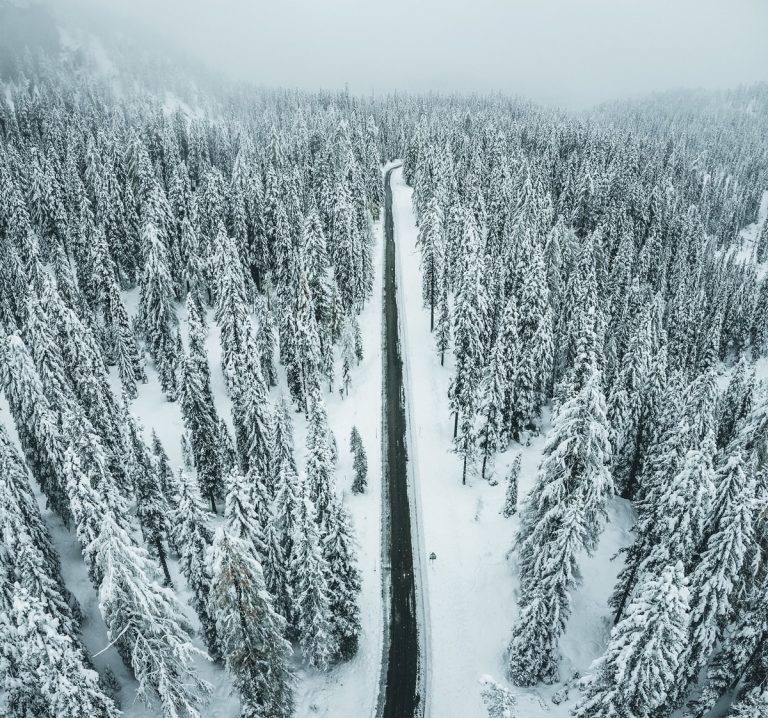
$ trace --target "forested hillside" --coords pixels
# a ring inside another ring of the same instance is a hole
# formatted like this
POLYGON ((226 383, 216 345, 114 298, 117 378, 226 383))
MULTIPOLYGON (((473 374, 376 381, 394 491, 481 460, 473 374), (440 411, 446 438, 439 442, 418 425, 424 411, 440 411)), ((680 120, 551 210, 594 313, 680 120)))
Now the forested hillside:
POLYGON ((614 630, 570 710, 578 718, 683 714, 703 718, 715 707, 741 718, 768 716, 768 510, 768 394, 762 380, 768 346, 768 90, 764 85, 719 94, 673 93, 572 114, 501 98, 313 93, 236 85, 166 60, 135 59, 127 46, 93 45, 64 32, 58 47, 20 51, 0 79, 0 637, 0 713, 21 718, 117 716, 143 702, 149 715, 204 716, 214 675, 226 674, 245 716, 294 716, 298 674, 327 672, 355 658, 364 626, 358 548, 348 495, 365 493, 368 466, 380 464, 378 437, 334 436, 328 417, 329 401, 352 401, 353 371, 364 359, 363 309, 377 301, 375 237, 384 199, 382 165, 401 157, 418 225, 423 305, 429 309, 430 349, 452 373, 447 401, 456 452, 463 470, 444 482, 497 481, 497 457, 515 453, 497 511, 520 520, 508 560, 519 584, 504 663, 511 688, 492 683, 483 688, 492 717, 512 716, 515 693, 573 678, 561 673, 560 641, 570 620, 584 558, 596 551, 614 496, 632 503, 637 520, 609 601, 614 630), (82 630, 96 615, 78 601, 51 534, 62 526, 74 543, 109 643, 126 667, 120 678, 85 648, 82 630), (544 432, 543 456, 530 492, 519 497, 520 453, 544 432), (183 426, 169 429, 145 409, 151 392, 178 406, 183 426), (353 482, 338 468, 347 452, 354 457, 353 482))

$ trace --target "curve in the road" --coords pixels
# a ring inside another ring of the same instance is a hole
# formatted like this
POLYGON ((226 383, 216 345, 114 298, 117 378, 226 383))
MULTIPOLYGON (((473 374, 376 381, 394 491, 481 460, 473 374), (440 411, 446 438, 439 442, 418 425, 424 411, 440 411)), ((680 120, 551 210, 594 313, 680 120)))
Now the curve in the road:
POLYGON ((395 166, 387 172, 385 180, 385 201, 384 232, 385 236, 383 366, 383 470, 385 493, 385 514, 388 525, 384 532, 384 560, 389 569, 389 624, 387 628, 385 684, 379 710, 380 718, 411 718, 422 714, 422 698, 419 687, 419 636, 417 619, 411 517, 408 491, 405 400, 398 320, 396 262, 390 178, 395 166))

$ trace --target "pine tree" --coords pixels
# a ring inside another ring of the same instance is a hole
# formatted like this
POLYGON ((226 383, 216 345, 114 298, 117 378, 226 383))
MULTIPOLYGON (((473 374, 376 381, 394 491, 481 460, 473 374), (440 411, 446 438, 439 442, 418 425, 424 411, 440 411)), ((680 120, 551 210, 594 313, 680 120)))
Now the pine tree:
POLYGON ((234 469, 227 477, 227 490, 225 502, 225 510, 226 526, 229 533, 247 543, 261 562, 266 550, 262 528, 254 501, 254 488, 244 475, 234 469))
POLYGON ((728 715, 733 718, 760 718, 768 713, 768 691, 760 688, 754 688, 733 705, 728 715))
POLYGON ((479 407, 480 425, 478 431, 479 444, 482 451, 483 457, 481 476, 484 480, 486 473, 486 467, 489 456, 493 457, 501 447, 504 428, 503 422, 505 402, 508 391, 506 383, 506 371, 505 364, 508 354, 505 334, 500 334, 493 347, 489 361, 484 371, 479 391, 479 407))
POLYGON ((362 441, 362 439, 356 426, 353 425, 350 436, 350 448, 353 455, 353 465, 355 476, 352 486, 353 493, 358 494, 364 493, 367 486, 367 478, 368 466, 366 453, 362 441))
POLYGON ((357 561, 354 550, 352 529, 348 513, 339 500, 335 498, 330 508, 326 534, 322 536, 323 523, 320 523, 321 530, 322 552, 328 566, 328 587, 331 598, 331 622, 335 642, 338 647, 337 658, 341 660, 348 660, 357 653, 361 629, 359 599, 361 585, 357 561))
POLYGON ((260 358, 262 374, 268 386, 277 386, 277 375, 274 363, 275 335, 274 320, 267 299, 262 296, 258 296, 254 305, 254 311, 256 330, 256 338, 258 353, 260 358))
POLYGON ((173 302, 175 293, 168 263, 167 251, 160 238, 154 224, 148 222, 144 227, 142 240, 144 245, 145 265, 140 284, 141 290, 138 320, 150 353, 158 370, 162 388, 170 400, 175 400, 178 391, 177 378, 177 367, 179 359, 176 346, 176 339, 173 329, 176 323, 176 314, 173 302))
POLYGON ((440 356, 440 361, 442 367, 444 362, 445 353, 450 346, 451 336, 450 309, 449 307, 447 283, 445 279, 443 279, 441 291, 439 297, 439 314, 437 323, 436 340, 437 350, 440 356))
POLYGON ((207 565, 207 551, 212 542, 212 534, 207 522, 206 510, 197 487, 181 469, 176 482, 178 493, 174 501, 175 507, 172 513, 172 530, 173 542, 178 548, 180 558, 179 566, 192 593, 190 601, 201 623, 203 636, 209 654, 215 661, 221 658, 215 623, 215 616, 211 614, 208 599, 211 583, 211 578, 207 565))
POLYGON ((517 542, 519 549, 522 604, 521 618, 515 628, 509 650, 511 680, 521 685, 530 685, 539 680, 554 681, 557 675, 557 642, 565 627, 570 611, 570 593, 580 579, 575 556, 583 549, 595 551, 606 514, 605 504, 612 491, 612 482, 607 467, 610 457, 604 402, 599 386, 599 374, 594 371, 578 395, 561 406, 554 420, 551 437, 547 443, 535 486, 526 501, 517 542))
POLYGON ((685 656, 684 667, 686 678, 692 683, 697 680, 701 670, 706 664, 716 645, 722 638, 724 629, 733 615, 740 583, 740 575, 754 540, 753 518, 755 495, 755 481, 740 471, 733 470, 732 475, 740 484, 723 504, 721 513, 706 544, 706 548, 691 574, 691 630, 685 656))
POLYGON ((539 415, 547 378, 550 374, 552 365, 552 322, 545 271, 540 246, 526 235, 526 241, 519 260, 522 265, 518 270, 521 279, 518 302, 518 332, 520 352, 513 389, 514 409, 511 417, 510 432, 513 437, 518 437, 521 431, 534 425, 539 415))
POLYGON ((99 606, 107 628, 107 634, 126 664, 130 666, 138 683, 137 696, 149 705, 159 702, 164 716, 188 715, 192 718, 199 716, 201 703, 211 688, 195 674, 192 665, 193 658, 201 653, 191 642, 190 629, 180 606, 171 592, 158 586, 149 558, 143 550, 132 545, 130 538, 108 511, 102 515, 99 535, 88 549, 103 576, 99 588, 99 606))
POLYGON ((680 660, 687 642, 688 616, 688 593, 682 563, 667 565, 659 576, 648 576, 630 605, 625 617, 614 627, 606 654, 595 663, 593 676, 582 698, 573 711, 574 718, 592 718, 627 715, 643 718, 654 715, 663 708, 679 674, 680 660))
POLYGON ((430 331, 434 330, 434 315, 439 296, 439 279, 443 271, 444 254, 442 230, 443 221, 442 212, 437 197, 433 196, 430 200, 420 223, 417 245, 421 251, 422 277, 422 294, 424 305, 430 307, 430 331))
POLYGON ((205 331, 199 308, 190 295, 187 300, 189 348, 183 364, 181 389, 181 406, 185 427, 191 439, 191 448, 197 473, 197 478, 201 493, 205 496, 214 512, 216 499, 223 495, 223 469, 221 464, 220 445, 218 433, 219 420, 215 409, 210 381, 210 372, 205 345, 205 331))
POLYGON ((310 410, 308 421, 305 470, 307 495, 316 509, 319 525, 324 526, 328 519, 331 505, 334 498, 333 456, 329 440, 329 429, 321 397, 315 395, 311 400, 310 410))
POLYGON ((291 718, 294 708, 293 677, 288 666, 291 647, 283 637, 285 622, 275 611, 265 585, 261 567, 248 543, 220 528, 216 532, 209 556, 209 568, 212 578, 210 593, 210 613, 216 617, 216 628, 225 662, 240 696, 241 715, 245 718, 291 718))
POLYGON ((313 506, 306 497, 299 505, 299 516, 294 543, 294 550, 290 569, 295 606, 295 631, 304 656, 310 665, 321 670, 326 670, 337 653, 337 646, 331 621, 331 596, 326 578, 329 572, 329 568, 321 551, 313 506))
POLYGON ((481 290, 477 231, 472 220, 467 220, 467 247, 466 264, 460 288, 455 301, 453 321, 454 337, 455 373, 449 389, 449 403, 454 416, 454 449, 463 456, 462 483, 466 483, 466 472, 468 460, 473 456, 476 442, 476 436, 474 422, 483 346, 481 333, 485 322, 485 307, 481 290))
POLYGON ((518 484, 521 467, 521 462, 522 454, 518 451, 510 467, 507 477, 507 484, 505 498, 505 502, 502 510, 502 514, 505 518, 509 518, 517 512, 518 490, 518 484))
POLYGON ((15 585, 12 605, 0 612, 0 685, 4 694, 3 704, 9 718, 33 716, 37 718, 57 718, 64 716, 75 718, 115 718, 121 714, 111 699, 105 695, 99 683, 99 676, 87 663, 82 650, 66 632, 61 630, 58 619, 47 612, 41 600, 22 586, 15 585))
POLYGON ((717 438, 718 447, 725 447, 733 437, 738 423, 747 415, 752 407, 754 375, 749 369, 747 359, 743 357, 736 366, 720 405, 720 413, 717 438))

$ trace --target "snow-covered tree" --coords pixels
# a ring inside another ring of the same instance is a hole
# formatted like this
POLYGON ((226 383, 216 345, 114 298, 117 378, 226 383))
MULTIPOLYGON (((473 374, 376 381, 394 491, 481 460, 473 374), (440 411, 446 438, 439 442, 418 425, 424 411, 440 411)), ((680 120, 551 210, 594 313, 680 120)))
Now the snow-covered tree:
POLYGON ((355 476, 352 486, 353 493, 357 494, 364 493, 367 486, 367 481, 368 465, 366 452, 362 442, 362 438, 359 433, 356 426, 353 426, 350 435, 350 448, 353 455, 353 465, 355 476))
POLYGON ((261 566, 248 543, 220 527, 216 532, 209 556, 209 569, 212 579, 209 597, 211 615, 215 616, 216 628, 223 657, 240 697, 241 715, 247 718, 291 718, 294 709, 293 678, 288 663, 291 652, 290 644, 283 638, 286 623, 275 611, 265 585, 261 566))
POLYGON ((594 718, 630 715, 640 718, 654 715, 663 708, 678 679, 681 659, 688 639, 688 614, 689 598, 682 562, 668 565, 658 576, 648 576, 630 605, 624 618, 614 627, 606 654, 593 665, 593 675, 582 698, 573 710, 573 718, 594 718))

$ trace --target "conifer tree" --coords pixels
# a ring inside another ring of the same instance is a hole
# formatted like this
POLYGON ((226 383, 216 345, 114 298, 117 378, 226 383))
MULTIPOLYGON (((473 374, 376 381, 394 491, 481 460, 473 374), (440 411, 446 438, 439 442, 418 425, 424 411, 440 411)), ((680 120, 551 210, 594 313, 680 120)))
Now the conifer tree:
POLYGON ((108 511, 102 515, 99 535, 87 549, 103 575, 99 587, 99 606, 107 628, 107 634, 126 664, 130 666, 138 683, 137 695, 149 705, 159 702, 164 716, 188 715, 193 718, 200 715, 200 707, 210 687, 195 674, 192 664, 193 657, 202 653, 191 643, 190 628, 174 595, 155 582, 154 570, 145 551, 132 545, 130 538, 108 511))
POLYGON ((501 447, 504 428, 503 422, 505 402, 508 390, 505 380, 506 370, 505 363, 508 353, 505 334, 500 334, 492 349, 490 358, 484 371, 479 391, 479 411, 480 425, 478 431, 479 444, 483 455, 481 477, 485 480, 486 472, 486 467, 489 456, 493 457, 501 447))
POLYGON ((334 500, 331 506, 325 536, 321 534, 322 546, 322 553, 328 566, 328 587, 331 598, 331 619, 333 635, 338 649, 336 658, 343 661, 348 660, 357 653, 361 628, 359 597, 361 585, 349 514, 338 498, 334 500))
POLYGON ((341 336, 342 385, 343 395, 349 395, 349 386, 351 382, 351 370, 355 363, 355 345, 352 324, 348 314, 343 321, 341 336))
POLYGON ((241 714, 245 718, 291 718, 294 709, 293 678, 288 665, 291 647, 283 637, 285 622, 275 611, 265 585, 261 566, 247 542, 218 528, 209 555, 209 568, 212 578, 210 593, 210 613, 216 618, 216 628, 225 662, 240 696, 241 714))
POLYGON ((421 220, 417 242, 421 252, 422 276, 422 296, 424 305, 430 307, 430 331, 433 331, 435 310, 439 297, 439 280, 443 272, 444 252, 443 243, 442 212, 437 197, 433 196, 429 201, 425 212, 421 220))
POLYGON ((250 546, 261 563, 266 550, 262 528, 254 501, 254 488, 240 472, 233 470, 227 477, 227 490, 225 502, 225 514, 227 531, 233 536, 243 540, 250 546))
POLYGON ((197 473, 197 479, 201 492, 206 498, 215 513, 215 502, 223 493, 223 469, 221 464, 220 443, 218 433, 219 420, 215 409, 210 382, 210 372, 205 345, 205 331, 199 308, 190 295, 187 300, 188 330, 188 351, 183 364, 181 388, 181 406, 185 427, 191 439, 191 448, 197 473))
MULTIPOLYGON (((754 539, 754 517, 755 485, 754 480, 733 466, 729 476, 723 479, 722 484, 728 483, 730 479, 738 483, 724 500, 721 511, 706 544, 706 548, 691 575, 691 632, 684 659, 683 668, 689 682, 694 682, 711 655, 734 611, 741 573, 754 539)), ((740 457, 734 457, 736 463, 740 457)))
POLYGON ((353 465, 355 476, 352 486, 353 493, 357 494, 364 493, 367 486, 367 475, 368 469, 367 458, 360 434, 356 426, 353 425, 350 436, 350 446, 353 457, 353 465))
POLYGON ((450 346, 451 336, 450 310, 449 308, 447 283, 444 277, 439 297, 439 313, 437 322, 436 337, 436 344, 440 359, 441 367, 444 363, 445 353, 450 346))
POLYGON ((488 714, 488 718, 516 718, 517 712, 517 702, 514 694, 489 676, 485 676, 479 681, 482 685, 481 694, 482 699, 488 714))
POLYGON ((502 510, 502 514, 505 518, 509 518, 517 512, 518 492, 518 484, 521 467, 521 461, 522 455, 518 451, 510 467, 507 477, 507 482, 504 505, 502 510))
POLYGON ((275 386, 277 382, 277 376, 274 363, 275 331, 273 316, 266 298, 258 295, 254 304, 255 310, 256 340, 258 352, 260 358, 262 375, 268 386, 275 386))
POLYGON ((552 363, 552 323, 545 272, 539 244, 527 238, 520 261, 525 263, 520 271, 521 283, 518 302, 518 331, 520 354, 516 369, 513 393, 514 399, 514 409, 511 419, 510 432, 514 438, 523 430, 534 425, 539 414, 547 378, 550 374, 552 363))
POLYGON ((144 225, 142 239, 144 247, 145 265, 140 285, 141 290, 138 321, 150 353, 159 373, 162 388, 170 400, 174 400, 178 391, 177 374, 178 360, 175 335, 173 329, 176 323, 176 314, 173 303, 175 293, 168 263, 168 255, 154 224, 150 221, 144 225))
POLYGON ((304 498, 299 505, 299 514, 291 566, 292 586, 295 604, 295 631, 304 656, 310 665, 321 670, 326 670, 337 653, 337 645, 331 621, 331 596, 326 578, 329 573, 329 568, 322 553, 314 513, 314 508, 308 498, 304 498))
POLYGON ((570 593, 580 579, 575 555, 582 550, 595 551, 606 514, 605 504, 612 491, 612 482, 607 467, 610 457, 604 402, 599 386, 599 374, 595 371, 579 393, 561 406, 555 418, 551 436, 547 444, 534 488, 526 501, 517 542, 519 549, 522 605, 521 618, 515 628, 509 650, 511 680, 521 685, 530 685, 539 680, 556 681, 558 656, 557 643, 570 613, 570 593), (535 637, 538 630, 543 637, 535 637))
POLYGON ((61 630, 58 618, 47 613, 41 600, 22 586, 15 585, 12 605, 0 612, 0 682, 4 695, 3 704, 9 718, 25 718, 30 715, 39 718, 58 718, 65 716, 76 718, 115 718, 121 714, 111 699, 106 696, 99 684, 98 674, 88 665, 81 649, 67 632, 61 630))
POLYGON ((626 715, 644 717, 654 715, 663 708, 679 674, 679 662, 685 648, 687 640, 689 598, 682 563, 667 565, 659 576, 648 576, 630 605, 625 617, 614 627, 606 654, 594 664, 594 674, 582 698, 573 711, 574 718, 593 718, 626 715))
POLYGON ((179 566, 192 593, 190 602, 199 618, 206 647, 211 658, 217 660, 221 657, 215 623, 215 616, 211 614, 208 599, 211 583, 211 578, 207 564, 207 551, 212 542, 212 533, 208 525, 206 513, 199 491, 188 475, 181 470, 175 483, 178 490, 172 515, 172 533, 174 545, 178 547, 180 559, 179 566))

